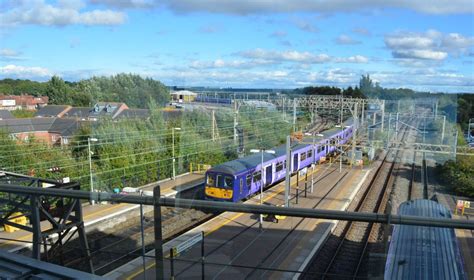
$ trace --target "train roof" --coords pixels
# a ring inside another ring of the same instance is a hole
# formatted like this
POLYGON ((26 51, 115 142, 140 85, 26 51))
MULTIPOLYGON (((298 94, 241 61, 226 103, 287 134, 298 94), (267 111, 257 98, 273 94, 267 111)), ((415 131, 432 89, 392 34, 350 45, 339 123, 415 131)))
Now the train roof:
MULTIPOLYGON (((212 167, 209 171, 214 172, 220 172, 230 174, 237 175, 245 171, 256 167, 256 166, 261 164, 261 153, 256 153, 234 160, 212 167)), ((264 153, 263 161, 266 162, 286 155, 286 144, 283 144, 274 149, 275 154, 264 153)), ((291 147, 292 150, 298 150, 308 146, 308 144, 293 144, 291 147)))
MULTIPOLYGON (((428 279, 465 279, 457 240, 453 229, 447 228, 407 225, 395 225, 394 228, 386 263, 384 279, 416 279, 422 276, 428 279)), ((408 201, 401 204, 398 211, 399 215, 421 216, 445 219, 451 218, 451 212, 440 204, 434 201, 422 199, 412 201, 408 201)))
MULTIPOLYGON (((316 138, 316 143, 322 142, 324 140, 328 139, 341 132, 341 127, 334 127, 327 130, 318 133, 324 136, 316 138)), ((353 120, 354 119, 350 118, 343 122, 343 126, 349 126, 353 124, 353 120)), ((308 143, 312 142, 313 140, 313 136, 306 136, 303 138, 303 142, 308 143)))

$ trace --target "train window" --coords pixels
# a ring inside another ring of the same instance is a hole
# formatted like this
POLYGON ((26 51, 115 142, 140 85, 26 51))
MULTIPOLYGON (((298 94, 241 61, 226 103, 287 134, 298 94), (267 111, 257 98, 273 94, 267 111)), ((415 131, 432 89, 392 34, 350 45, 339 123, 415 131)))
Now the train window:
POLYGON ((261 180, 261 171, 257 171, 259 172, 255 172, 253 175, 253 180, 254 184, 256 182, 260 182, 261 180))
POLYGON ((243 180, 241 177, 240 182, 240 194, 244 193, 243 192, 243 180))
POLYGON ((217 175, 216 178, 217 183, 217 187, 223 187, 224 185, 224 176, 220 175, 217 175))
POLYGON ((311 150, 310 149, 307 153, 307 158, 312 158, 313 154, 313 151, 311 150))
POLYGON ((300 157, 300 161, 302 161, 306 159, 306 153, 301 153, 300 157))
POLYGON ((251 181, 252 177, 251 174, 250 174, 246 176, 246 184, 249 189, 251 185, 251 181))
POLYGON ((207 185, 210 186, 215 186, 215 179, 213 175, 209 174, 208 173, 207 180, 207 185))
POLYGON ((283 170, 283 162, 278 162, 276 165, 276 172, 281 172, 279 171, 283 170))
POLYGON ((233 181, 234 181, 233 177, 227 176, 226 176, 224 180, 224 187, 227 188, 233 188, 233 181))

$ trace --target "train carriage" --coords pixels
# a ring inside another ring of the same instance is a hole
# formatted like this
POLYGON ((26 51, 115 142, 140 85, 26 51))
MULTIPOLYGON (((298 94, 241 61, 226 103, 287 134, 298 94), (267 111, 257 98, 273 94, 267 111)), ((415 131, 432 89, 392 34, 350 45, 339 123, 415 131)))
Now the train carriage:
MULTIPOLYGON (((205 199, 236 202, 246 198, 260 191, 260 189, 284 179, 286 172, 286 145, 282 145, 274 149, 274 154, 263 153, 263 167, 262 165, 262 154, 254 154, 218 165, 210 169, 206 172, 205 193, 205 199)), ((337 128, 326 131, 321 134, 322 136, 314 145, 308 139, 304 140, 302 144, 294 144, 291 148, 291 153, 290 172, 294 173, 313 164, 321 161, 330 153, 334 153, 338 144, 345 144, 352 135, 352 120, 349 120, 344 123, 344 128, 337 128)))

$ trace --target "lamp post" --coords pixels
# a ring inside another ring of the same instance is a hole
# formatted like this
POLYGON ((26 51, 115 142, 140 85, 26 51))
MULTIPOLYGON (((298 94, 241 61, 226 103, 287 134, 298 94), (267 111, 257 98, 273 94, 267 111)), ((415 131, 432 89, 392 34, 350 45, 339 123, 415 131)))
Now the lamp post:
MULTIPOLYGON (((275 154, 275 152, 274 150, 256 149, 251 149, 250 152, 253 153, 261 153, 261 177, 260 196, 260 205, 263 205, 263 190, 264 182, 263 178, 264 174, 263 159, 264 153, 275 154)), ((263 221, 263 217, 260 213, 259 218, 259 227, 261 231, 262 229, 263 221)))
MULTIPOLYGON (((94 192, 93 180, 92 167, 92 159, 91 157, 93 153, 91 150, 91 142, 96 142, 99 140, 96 138, 90 138, 89 136, 88 141, 88 153, 90 177, 90 191, 93 192, 94 192)), ((91 200, 91 204, 94 205, 96 201, 92 200, 91 200)))
POLYGON ((172 130, 172 171, 173 171, 172 175, 172 179, 175 180, 176 173, 175 166, 175 149, 174 147, 175 143, 174 130, 179 131, 182 129, 178 127, 174 127, 172 130))

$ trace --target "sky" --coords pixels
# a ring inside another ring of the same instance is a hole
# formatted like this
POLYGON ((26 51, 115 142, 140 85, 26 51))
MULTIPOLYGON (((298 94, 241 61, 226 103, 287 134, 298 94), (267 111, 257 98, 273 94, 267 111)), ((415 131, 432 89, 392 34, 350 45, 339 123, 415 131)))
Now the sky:
POLYGON ((229 0, 0 0, 0 78, 14 78, 48 81, 54 74, 72 82, 95 76, 134 73, 159 80, 169 86, 199 86, 243 88, 292 88, 308 86, 332 86, 345 87, 357 85, 362 74, 368 74, 384 87, 396 88, 401 87, 434 92, 474 92, 474 0, 229 0))

